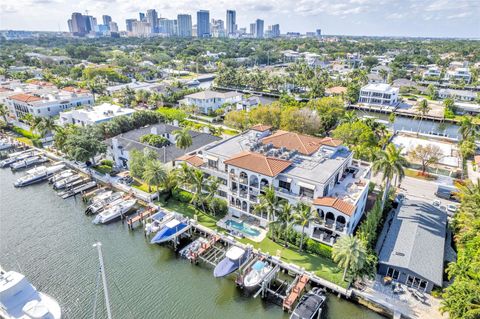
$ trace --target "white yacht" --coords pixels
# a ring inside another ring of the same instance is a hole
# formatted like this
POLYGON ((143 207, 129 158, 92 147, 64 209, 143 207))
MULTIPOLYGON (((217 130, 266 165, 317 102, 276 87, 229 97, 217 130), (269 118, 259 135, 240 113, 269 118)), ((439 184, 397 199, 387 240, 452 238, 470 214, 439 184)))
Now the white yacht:
POLYGON ((68 187, 66 186, 70 186, 70 184, 82 178, 82 176, 78 174, 73 174, 75 175, 72 175, 63 179, 57 181, 53 184, 53 188, 57 190, 58 189, 62 189, 68 187))
POLYGON ((37 291, 35 287, 21 274, 14 271, 7 271, 9 272, 0 271, 0 317, 7 319, 61 319, 61 309, 58 303, 55 299, 44 293, 37 291))
POLYGON ((61 172, 60 172, 49 178, 49 183, 54 183, 70 176, 74 175, 75 173, 76 172, 70 169, 68 169, 61 172))
POLYGON ((30 157, 39 155, 41 153, 31 150, 26 150, 28 151, 23 151, 9 154, 7 158, 1 161, 0 162, 0 166, 1 168, 8 167, 12 164, 18 161, 23 160, 30 157))
POLYGON ((94 224, 103 224, 111 221, 121 216, 126 213, 135 205, 136 201, 136 199, 130 199, 120 202, 120 203, 105 210, 97 215, 93 221, 94 224))
POLYGON ((89 215, 90 214, 96 214, 103 210, 103 209, 107 209, 110 207, 115 206, 120 203, 123 199, 122 198, 123 196, 121 192, 114 192, 116 193, 112 193, 107 197, 101 200, 97 200, 87 207, 85 214, 89 215))
POLYGON ((253 288, 257 286, 262 282, 265 277, 273 268, 267 263, 263 261, 257 260, 251 268, 251 269, 245 277, 243 283, 245 288, 253 288))
POLYGON ((28 167, 33 165, 47 162, 48 160, 46 157, 42 156, 32 156, 27 158, 16 162, 10 165, 10 167, 12 170, 16 170, 28 167))
POLYGON ((40 166, 32 169, 28 171, 26 175, 18 179, 14 184, 15 187, 21 187, 26 186, 46 180, 47 178, 61 170, 66 166, 62 164, 51 166, 50 167, 40 166))

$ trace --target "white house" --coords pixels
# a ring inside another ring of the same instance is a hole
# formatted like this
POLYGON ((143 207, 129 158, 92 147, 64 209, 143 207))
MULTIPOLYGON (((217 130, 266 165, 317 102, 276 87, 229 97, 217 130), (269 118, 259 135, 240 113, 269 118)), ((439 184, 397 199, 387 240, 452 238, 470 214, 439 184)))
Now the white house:
MULTIPOLYGON (((233 216, 240 218, 244 215, 258 220, 261 226, 266 227, 269 222, 266 213, 254 211, 259 202, 259 197, 264 191, 265 187, 273 186, 278 198, 295 204, 301 201, 309 203, 318 216, 320 222, 311 222, 307 230, 308 235, 315 240, 331 245, 342 235, 352 234, 364 211, 367 199, 371 165, 354 161, 352 152, 342 145, 342 141, 330 138, 321 138, 284 131, 277 131, 272 133, 269 126, 257 125, 244 133, 208 146, 195 156, 195 161, 191 163, 209 175, 218 177, 221 181, 218 196, 228 201, 229 213, 233 216)), ((181 158, 176 160, 190 163, 190 159, 181 158)))
POLYGON ((398 102, 399 89, 393 87, 388 84, 382 83, 371 83, 361 88, 358 103, 373 104, 393 106, 398 102))
POLYGON ((123 108, 117 105, 106 103, 97 106, 89 107, 89 106, 82 109, 77 109, 65 112, 60 112, 59 118, 61 125, 70 124, 76 124, 84 126, 108 121, 116 117, 125 115, 129 115, 134 114, 135 110, 127 108, 123 108))
POLYGON ((436 66, 431 66, 423 73, 423 77, 424 79, 430 77, 434 77, 439 78, 441 75, 441 69, 436 66))
POLYGON ((76 107, 84 105, 93 105, 93 97, 91 93, 86 90, 67 87, 60 90, 53 86, 47 93, 20 93, 8 96, 5 101, 15 119, 21 119, 24 115, 29 114, 39 117, 50 117, 58 115, 61 112, 76 107))
POLYGON ((464 90, 445 89, 441 89, 438 91, 438 95, 440 99, 450 98, 461 101, 474 101, 476 98, 476 92, 464 90))
POLYGON ((202 113, 207 114, 220 108, 223 104, 227 103, 236 104, 242 100, 242 94, 237 92, 229 91, 231 92, 220 92, 209 90, 199 92, 195 93, 185 96, 181 103, 187 105, 193 105, 197 107, 202 113))
POLYGON ((470 83, 471 79, 471 75, 469 70, 467 69, 469 68, 455 68, 457 69, 447 71, 445 75, 445 80, 450 80, 448 81, 455 80, 462 80, 466 83, 470 83))

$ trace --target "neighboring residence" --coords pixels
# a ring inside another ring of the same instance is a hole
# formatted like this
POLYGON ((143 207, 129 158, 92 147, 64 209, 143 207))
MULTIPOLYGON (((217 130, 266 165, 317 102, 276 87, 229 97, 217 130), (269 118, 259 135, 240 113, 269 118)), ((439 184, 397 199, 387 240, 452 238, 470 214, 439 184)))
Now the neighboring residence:
POLYGON ((423 74, 423 79, 434 78, 440 78, 441 74, 441 69, 436 66, 430 66, 423 74))
POLYGON ((117 105, 106 103, 104 103, 93 107, 89 106, 81 109, 77 109, 65 112, 60 112, 59 120, 61 125, 72 124, 84 126, 89 125, 105 122, 110 120, 116 117, 125 115, 129 115, 134 114, 135 110, 127 108, 123 108, 117 105))
POLYGON ((382 83, 375 84, 369 84, 361 88, 358 103, 373 104, 388 106, 395 106, 398 102, 399 89, 393 87, 388 84, 382 83))
POLYGON ((229 91, 231 92, 221 92, 209 90, 203 91, 187 95, 179 102, 182 104, 194 106, 198 108, 201 113, 208 114, 216 110, 226 103, 235 104, 242 101, 242 94, 237 92, 229 91))
POLYGON ((372 84, 379 83, 385 83, 385 80, 387 79, 382 78, 379 74, 375 73, 371 73, 367 74, 368 83, 374 83, 372 84))
POLYGON ((173 132, 182 129, 176 125, 164 124, 151 125, 124 133, 107 140, 108 147, 107 152, 118 167, 128 168, 129 152, 134 149, 142 151, 146 149, 150 149, 157 152, 159 160, 166 164, 170 164, 174 160, 187 153, 195 152, 209 144, 220 140, 221 138, 205 133, 194 131, 189 131, 192 138, 192 145, 185 150, 176 147, 175 142, 175 137, 173 132), (169 145, 159 148, 151 146, 145 143, 140 142, 140 138, 148 134, 155 134, 168 139, 169 145))
POLYGON ((141 90, 152 91, 156 91, 157 92, 161 91, 163 86, 165 86, 164 84, 156 83, 151 83, 136 81, 134 81, 134 82, 112 86, 107 87, 106 90, 110 95, 125 89, 128 88, 134 91, 141 90))
MULTIPOLYGON (((195 158, 196 166, 203 170, 206 174, 215 176, 221 180, 218 196, 228 201, 230 214, 239 218, 255 218, 261 227, 267 227, 269 222, 266 212, 255 212, 255 206, 259 204, 259 197, 264 191, 264 187, 273 186, 279 199, 284 199, 293 204, 303 201, 310 204, 317 214, 319 222, 311 222, 305 232, 312 238, 332 246, 340 236, 353 233, 364 212, 367 199, 371 165, 353 160, 353 153, 340 140, 329 138, 321 138, 284 131, 271 132, 271 126, 257 125, 246 132, 206 147, 202 152, 194 155, 202 159, 203 165, 195 158)), ((179 157, 178 161, 187 161, 179 157)))
POLYGON ((248 112, 252 109, 258 106, 261 102, 259 97, 257 96, 249 96, 251 97, 244 98, 239 102, 236 105, 236 109, 239 110, 244 110, 248 112))
POLYGON ((390 74, 392 71, 390 67, 383 65, 379 65, 374 67, 373 67, 370 72, 370 73, 379 75, 384 71, 388 74, 390 74))
POLYGON ((47 86, 38 91, 17 93, 9 96, 5 99, 5 101, 15 119, 18 120, 27 114, 31 114, 38 117, 52 117, 57 115, 62 111, 77 107, 84 105, 93 105, 93 96, 89 91, 70 87, 59 89, 54 86, 47 86))
POLYGON ((431 292, 434 287, 442 287, 443 282, 444 258, 447 218, 447 214, 430 204, 425 202, 407 199, 403 202, 396 212, 380 251, 378 263, 378 273, 383 276, 388 276, 395 281, 425 292, 431 292))
POLYGON ((460 67, 462 68, 456 68, 453 70, 448 70, 445 75, 445 80, 452 81, 452 80, 463 81, 468 84, 471 80, 471 74, 468 68, 460 67))
POLYGON ((475 100, 477 95, 476 92, 464 90, 446 89, 440 89, 438 92, 438 97, 442 99, 449 98, 460 101, 465 101, 470 102, 475 100))
POLYGON ((347 88, 342 86, 334 86, 336 87, 326 88, 325 91, 325 95, 328 96, 342 96, 347 93, 347 88))

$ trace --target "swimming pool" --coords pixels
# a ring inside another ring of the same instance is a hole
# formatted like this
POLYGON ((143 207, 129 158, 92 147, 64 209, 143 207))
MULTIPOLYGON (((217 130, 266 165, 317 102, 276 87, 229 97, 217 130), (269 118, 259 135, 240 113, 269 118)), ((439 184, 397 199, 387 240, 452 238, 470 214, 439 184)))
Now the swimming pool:
POLYGON ((227 226, 229 226, 234 229, 248 236, 255 237, 259 235, 260 235, 260 231, 257 230, 246 225, 243 222, 241 223, 230 219, 225 222, 227 226))

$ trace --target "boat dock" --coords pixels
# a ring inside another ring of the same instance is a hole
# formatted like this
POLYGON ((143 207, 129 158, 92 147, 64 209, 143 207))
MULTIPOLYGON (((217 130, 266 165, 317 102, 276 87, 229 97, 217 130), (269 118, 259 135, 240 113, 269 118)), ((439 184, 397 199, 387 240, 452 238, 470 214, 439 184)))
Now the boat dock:
POLYGON ((287 290, 287 296, 284 300, 283 305, 283 309, 289 311, 291 311, 294 304, 301 295, 307 284, 309 280, 309 278, 307 275, 303 274, 304 275, 298 275, 295 279, 291 286, 287 290))
POLYGON ((152 206, 147 209, 140 212, 136 215, 128 219, 127 220, 127 225, 129 230, 133 230, 135 226, 135 224, 139 222, 142 224, 143 224, 144 220, 152 215, 157 212, 157 208, 152 206))

